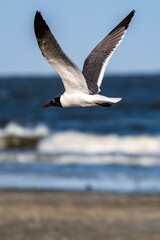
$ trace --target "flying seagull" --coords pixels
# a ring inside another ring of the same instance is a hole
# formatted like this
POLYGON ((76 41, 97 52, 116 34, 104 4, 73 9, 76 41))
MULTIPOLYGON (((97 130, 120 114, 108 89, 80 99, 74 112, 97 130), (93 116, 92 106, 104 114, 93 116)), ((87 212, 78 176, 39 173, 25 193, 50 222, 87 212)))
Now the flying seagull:
POLYGON ((79 69, 66 54, 65 54, 43 18, 40 12, 37 11, 35 15, 34 24, 35 33, 39 47, 43 55, 59 75, 61 77, 65 90, 61 96, 54 98, 48 103, 43 106, 45 108, 52 106, 65 107, 84 106, 82 107, 95 106, 110 107, 112 103, 118 103, 122 98, 112 98, 100 95, 100 88, 106 67, 113 53, 122 40, 133 16, 134 16, 135 10, 133 10, 94 48, 85 60, 82 73, 79 69))

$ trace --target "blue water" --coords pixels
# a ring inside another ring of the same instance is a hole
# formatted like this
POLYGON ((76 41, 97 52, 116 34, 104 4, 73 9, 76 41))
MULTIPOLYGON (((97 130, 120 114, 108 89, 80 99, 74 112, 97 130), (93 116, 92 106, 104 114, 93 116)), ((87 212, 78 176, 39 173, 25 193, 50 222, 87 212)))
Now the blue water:
POLYGON ((0 126, 4 127, 8 123, 12 121, 23 125, 24 126, 34 126, 42 122, 55 131, 74 130, 96 133, 97 134, 107 134, 111 133, 122 134, 155 134, 160 133, 160 126, 159 122, 160 116, 160 76, 120 76, 116 77, 108 77, 103 81, 101 94, 111 97, 121 97, 124 99, 119 103, 110 108, 103 108, 99 107, 89 108, 67 108, 69 109, 53 108, 43 110, 42 105, 54 97, 62 94, 63 88, 59 78, 50 77, 24 78, 20 77, 14 78, 0 78, 0 109, 1 113, 0 118, 0 126))
POLYGON ((103 82, 101 93, 110 97, 123 97, 122 101, 109 108, 93 107, 95 108, 67 108, 69 109, 56 108, 42 109, 42 105, 47 102, 52 98, 60 95, 63 91, 63 87, 59 79, 55 77, 11 77, 0 78, 0 180, 0 188, 41 189, 78 190, 84 190, 118 192, 160 193, 160 83, 160 76, 108 76, 103 82))
POLYGON ((22 189, 35 189, 58 190, 90 191, 116 192, 117 193, 152 193, 160 194, 160 186, 159 182, 160 178, 160 166, 145 167, 139 166, 108 165, 83 165, 85 164, 76 165, 72 164, 68 165, 60 165, 48 163, 31 164, 7 163, 0 163, 0 174, 1 178, 0 183, 0 188, 5 188, 9 189, 13 188, 22 189))

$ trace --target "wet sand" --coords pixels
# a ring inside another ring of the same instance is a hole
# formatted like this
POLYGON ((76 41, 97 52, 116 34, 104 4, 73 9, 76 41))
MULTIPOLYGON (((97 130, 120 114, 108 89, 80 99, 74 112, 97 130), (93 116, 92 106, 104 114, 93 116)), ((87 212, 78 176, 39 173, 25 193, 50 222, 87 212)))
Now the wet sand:
POLYGON ((0 190, 0 239, 3 240, 82 240, 160 240, 160 196, 128 195, 122 195, 98 193, 58 192, 36 191, 16 191, 12 190, 4 191, 0 190))

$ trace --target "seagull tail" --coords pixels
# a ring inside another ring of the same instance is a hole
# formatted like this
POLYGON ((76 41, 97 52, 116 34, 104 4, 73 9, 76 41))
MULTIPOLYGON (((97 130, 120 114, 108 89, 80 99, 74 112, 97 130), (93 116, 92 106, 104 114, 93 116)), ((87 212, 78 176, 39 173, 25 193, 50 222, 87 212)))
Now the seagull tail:
POLYGON ((107 102, 112 103, 116 103, 122 100, 122 98, 108 98, 107 96, 107 100, 106 98, 107 102))

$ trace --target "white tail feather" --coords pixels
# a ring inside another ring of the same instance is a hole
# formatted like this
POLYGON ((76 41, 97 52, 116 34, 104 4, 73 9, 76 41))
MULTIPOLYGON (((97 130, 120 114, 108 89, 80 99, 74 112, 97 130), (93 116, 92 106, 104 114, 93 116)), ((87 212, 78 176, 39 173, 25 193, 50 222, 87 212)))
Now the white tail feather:
POLYGON ((107 102, 108 103, 116 103, 120 101, 121 101, 122 98, 112 98, 100 95, 94 95, 92 96, 96 96, 98 102, 101 103, 107 102))
POLYGON ((122 98, 107 98, 108 100, 107 101, 111 103, 116 103, 122 100, 122 98))

